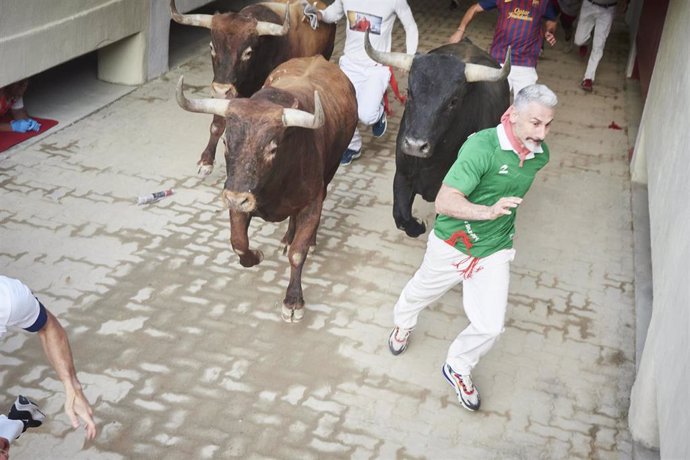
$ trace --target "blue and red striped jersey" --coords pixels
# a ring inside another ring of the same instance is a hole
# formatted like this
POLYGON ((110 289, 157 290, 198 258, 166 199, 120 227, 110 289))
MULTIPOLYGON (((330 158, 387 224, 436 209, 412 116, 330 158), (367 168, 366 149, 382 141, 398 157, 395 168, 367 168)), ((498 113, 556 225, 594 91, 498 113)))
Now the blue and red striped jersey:
POLYGON ((511 46, 511 65, 536 67, 539 54, 542 44, 542 19, 556 20, 556 11, 550 0, 479 0, 478 3, 484 11, 498 9, 498 19, 490 51, 491 56, 499 62, 503 62, 508 46, 511 46))

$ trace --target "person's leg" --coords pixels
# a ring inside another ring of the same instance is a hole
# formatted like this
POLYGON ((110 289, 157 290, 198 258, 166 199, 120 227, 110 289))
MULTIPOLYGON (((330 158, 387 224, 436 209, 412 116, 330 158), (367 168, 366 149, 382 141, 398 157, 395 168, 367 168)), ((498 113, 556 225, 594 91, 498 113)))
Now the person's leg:
POLYGON ((513 99, 522 88, 536 83, 538 79, 538 76, 535 68, 523 66, 511 66, 511 71, 508 77, 510 87, 513 92, 513 99))
MULTIPOLYGON (((342 56, 339 61, 340 68, 346 75, 353 85, 356 93, 356 97, 359 103, 361 87, 367 78, 367 74, 362 72, 362 68, 352 63, 346 56, 342 56)), ((346 150, 350 151, 348 161, 346 161, 345 157, 349 152, 345 153, 342 163, 347 164, 361 153, 362 143, 362 139, 359 129, 356 127, 349 145, 346 150)))
POLYGON ((615 13, 615 9, 613 6, 612 8, 602 9, 596 18, 592 43, 592 50, 590 55, 585 73, 584 78, 594 81, 597 67, 603 55, 606 40, 611 28, 615 13))
POLYGON ((458 335, 449 348, 446 361, 457 374, 469 375, 482 356, 489 351, 504 329, 504 322, 507 305, 510 262, 514 259, 515 250, 509 249, 500 251, 482 260, 478 267, 470 278, 464 281, 463 292, 463 305, 470 324, 458 335))
POLYGON ((385 66, 376 66, 366 68, 366 76, 357 89, 358 116, 360 121, 364 124, 369 126, 374 124, 382 117, 384 110, 382 100, 390 80, 390 69, 385 66))
POLYGON ((420 267, 404 288, 394 308, 394 323, 396 327, 409 330, 416 326, 419 313, 430 304, 438 299, 454 286, 462 281, 461 275, 458 271, 456 264, 468 257, 437 237, 432 229, 429 234, 426 252, 420 267))
POLYGON ((580 46, 585 44, 589 39, 595 24, 597 7, 586 0, 584 0, 580 12, 578 22, 575 33, 574 40, 575 45, 580 46))

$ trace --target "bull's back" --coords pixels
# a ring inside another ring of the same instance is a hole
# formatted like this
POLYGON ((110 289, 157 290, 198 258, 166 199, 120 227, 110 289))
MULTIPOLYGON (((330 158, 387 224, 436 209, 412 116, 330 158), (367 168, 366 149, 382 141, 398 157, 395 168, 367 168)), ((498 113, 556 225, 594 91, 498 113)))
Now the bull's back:
POLYGON ((433 49, 428 52, 428 54, 442 54, 451 55, 456 57, 463 62, 470 63, 479 64, 495 68, 500 68, 500 65, 492 58, 490 54, 475 45, 467 39, 465 39, 460 42, 451 44, 446 44, 433 49))
MULTIPOLYGON (((254 8, 258 10, 260 8, 278 16, 280 20, 270 22, 282 23, 286 8, 290 8, 290 28, 288 33, 286 46, 287 50, 286 60, 291 58, 321 55, 327 59, 331 57, 334 46, 336 26, 332 24, 320 23, 318 28, 314 31, 304 18, 303 13, 304 6, 299 2, 290 3, 286 2, 266 2, 246 7, 245 9, 254 8)), ((320 9, 324 9, 328 6, 319 1, 316 6, 320 9)))
POLYGON ((326 169, 334 173, 342 153, 346 148, 354 132, 357 121, 357 105, 355 91, 350 81, 337 65, 325 60, 321 55, 304 58, 295 58, 277 67, 267 78, 265 85, 288 92, 296 97, 300 104, 300 109, 310 112, 314 110, 313 97, 314 91, 318 91, 324 113, 325 122, 317 141, 324 154, 326 169))

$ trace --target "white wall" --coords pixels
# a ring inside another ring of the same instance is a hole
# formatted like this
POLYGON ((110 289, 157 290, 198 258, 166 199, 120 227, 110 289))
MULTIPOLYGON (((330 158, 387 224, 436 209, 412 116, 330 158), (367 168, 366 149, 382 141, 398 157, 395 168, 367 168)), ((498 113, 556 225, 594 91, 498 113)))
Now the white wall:
MULTIPOLYGON (((89 52, 99 50, 99 78, 115 83, 138 84, 155 77, 168 70, 168 39, 170 19, 169 0, 0 0, 0 87, 21 79, 26 78, 89 52)), ((210 0, 177 0, 179 12, 185 12, 206 4, 210 0)))
POLYGON ((634 438, 649 446, 659 446, 661 458, 690 458, 690 188, 690 31, 687 26, 690 22, 690 3, 685 0, 671 0, 638 135, 633 163, 633 178, 646 178, 648 185, 653 281, 653 306, 652 317, 637 377, 632 391, 629 421, 634 438))

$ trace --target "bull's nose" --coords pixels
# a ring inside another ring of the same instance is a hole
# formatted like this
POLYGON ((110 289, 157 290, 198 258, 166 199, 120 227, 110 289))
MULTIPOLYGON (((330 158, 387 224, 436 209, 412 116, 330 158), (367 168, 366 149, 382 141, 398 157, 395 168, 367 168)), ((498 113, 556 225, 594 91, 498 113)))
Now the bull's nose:
POLYGON ((231 84, 212 82, 211 86, 212 86, 213 91, 216 98, 233 98, 237 96, 237 91, 235 87, 231 84))
POLYGON ((233 192, 228 190, 224 190, 222 196, 224 201, 230 210, 241 212, 252 212, 256 207, 256 198, 252 193, 242 192, 233 192))
POLYGON ((403 153, 409 155, 423 158, 427 158, 431 156, 431 147, 428 141, 406 137, 403 141, 402 145, 402 149, 403 153))

